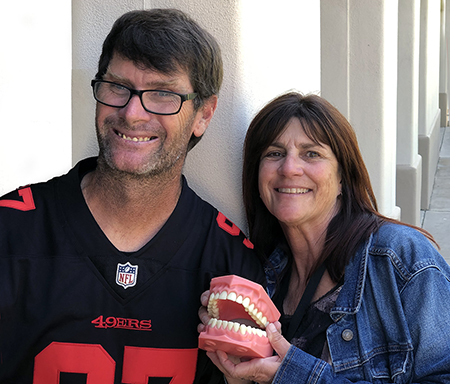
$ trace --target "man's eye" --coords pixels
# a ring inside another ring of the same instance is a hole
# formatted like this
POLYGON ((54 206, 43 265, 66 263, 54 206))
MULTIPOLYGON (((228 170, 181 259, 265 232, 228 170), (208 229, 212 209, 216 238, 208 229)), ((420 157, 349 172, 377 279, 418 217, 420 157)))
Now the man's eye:
POLYGON ((159 91, 161 92, 157 92, 156 95, 159 97, 163 97, 161 98, 168 97, 172 97, 173 95, 173 94, 166 92, 165 92, 159 91))
POLYGON ((170 92, 160 91, 151 91, 145 93, 145 96, 149 101, 154 102, 163 103, 178 103, 180 98, 178 95, 170 92))
POLYGON ((123 86, 119 84, 116 84, 112 83, 114 84, 109 84, 109 88, 111 92, 118 94, 122 94, 128 92, 128 89, 123 86))

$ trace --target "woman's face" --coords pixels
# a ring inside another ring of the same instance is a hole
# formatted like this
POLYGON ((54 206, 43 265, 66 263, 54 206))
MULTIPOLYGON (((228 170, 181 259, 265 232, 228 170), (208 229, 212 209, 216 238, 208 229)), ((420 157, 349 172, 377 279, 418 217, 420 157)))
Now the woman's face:
POLYGON ((298 118, 292 118, 283 132, 262 154, 259 169, 259 191, 261 198, 268 209, 280 222, 284 226, 311 226, 315 228, 324 230, 332 218, 338 212, 337 197, 341 192, 339 166, 336 158, 330 147, 324 144, 319 145, 312 141, 305 133, 298 118))

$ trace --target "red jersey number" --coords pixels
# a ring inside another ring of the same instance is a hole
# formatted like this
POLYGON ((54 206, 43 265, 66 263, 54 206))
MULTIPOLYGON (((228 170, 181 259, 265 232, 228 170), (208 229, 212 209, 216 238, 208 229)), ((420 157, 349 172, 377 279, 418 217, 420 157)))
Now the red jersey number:
MULTIPOLYGON (((59 372, 87 374, 87 384, 114 384, 115 362, 101 345, 65 343, 53 342, 36 356, 34 373, 33 384, 59 384, 59 372)), ((164 349, 133 347, 126 346, 124 350, 123 372, 122 383, 147 384, 149 377, 172 377, 171 384, 182 384, 194 382, 197 356, 197 349, 164 349)))
MULTIPOLYGON (((228 233, 233 236, 238 236, 241 232, 238 226, 237 226, 229 220, 226 218, 227 217, 220 212, 219 212, 217 217, 216 220, 219 227, 228 233)), ((246 238, 243 240, 243 244, 248 248, 253 249, 254 245, 246 238)))
POLYGON ((0 200, 0 207, 6 207, 15 209, 23 211, 29 211, 35 209, 35 205, 31 189, 30 187, 26 187, 18 190, 18 194, 22 197, 22 201, 14 200, 0 200))

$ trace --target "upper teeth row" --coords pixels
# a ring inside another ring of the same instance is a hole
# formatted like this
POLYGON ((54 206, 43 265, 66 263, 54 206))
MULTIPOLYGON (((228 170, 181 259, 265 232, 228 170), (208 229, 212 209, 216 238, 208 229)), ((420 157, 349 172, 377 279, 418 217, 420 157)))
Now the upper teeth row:
POLYGON ((307 193, 308 191, 308 189, 302 188, 279 188, 278 191, 282 193, 294 194, 298 194, 307 193))
POLYGON ((150 141, 151 139, 151 137, 130 137, 123 134, 119 132, 118 131, 118 135, 122 138, 129 141, 138 142, 150 141))
POLYGON ((235 292, 231 292, 223 291, 224 292, 211 293, 210 298, 208 304, 208 312, 211 316, 216 318, 219 317, 219 310, 217 304, 217 300, 230 300, 242 305, 245 310, 258 325, 264 328, 269 324, 266 316, 263 316, 262 312, 258 310, 254 303, 251 303, 250 297, 245 297, 245 298, 241 295, 238 296, 235 292))
POLYGON ((223 330, 228 329, 229 331, 240 332, 243 336, 247 333, 256 335, 260 337, 267 337, 267 333, 263 330, 235 322, 217 319, 212 317, 208 323, 209 327, 214 327, 218 329, 222 328, 223 330))

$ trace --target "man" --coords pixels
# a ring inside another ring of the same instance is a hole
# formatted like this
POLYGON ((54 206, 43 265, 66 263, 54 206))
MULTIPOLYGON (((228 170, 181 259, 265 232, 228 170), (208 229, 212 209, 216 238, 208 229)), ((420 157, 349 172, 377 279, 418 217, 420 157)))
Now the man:
POLYGON ((96 128, 100 151, 98 157, 81 161, 66 175, 12 192, 0 199, 0 382, 17 384, 118 383, 212 383, 222 379, 203 352, 198 353, 198 311, 200 294, 208 288, 210 279, 217 275, 237 274, 260 282, 264 282, 264 275, 248 241, 237 227, 191 190, 182 174, 186 154, 199 140, 207 128, 217 106, 217 96, 222 80, 222 65, 219 48, 215 39, 179 10, 156 10, 129 12, 117 20, 104 43, 97 74, 92 83, 94 97, 97 101, 96 128))

